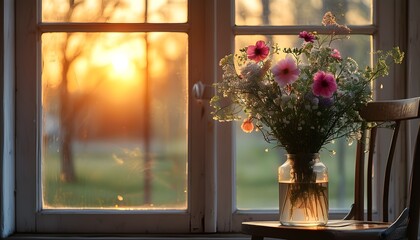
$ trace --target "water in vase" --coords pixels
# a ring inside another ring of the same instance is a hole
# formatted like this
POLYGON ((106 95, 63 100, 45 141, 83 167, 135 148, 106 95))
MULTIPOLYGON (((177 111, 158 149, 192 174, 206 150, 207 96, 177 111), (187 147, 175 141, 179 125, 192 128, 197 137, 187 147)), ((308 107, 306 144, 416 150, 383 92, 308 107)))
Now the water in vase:
POLYGON ((305 226, 310 226, 325 225, 328 220, 328 182, 299 183, 291 182, 279 182, 279 198, 280 222, 282 225, 305 226))

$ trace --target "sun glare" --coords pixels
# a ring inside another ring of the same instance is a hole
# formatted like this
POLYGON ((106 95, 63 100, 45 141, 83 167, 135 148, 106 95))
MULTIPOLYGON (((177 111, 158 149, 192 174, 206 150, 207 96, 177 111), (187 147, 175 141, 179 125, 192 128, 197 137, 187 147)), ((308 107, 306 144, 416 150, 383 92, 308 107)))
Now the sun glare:
POLYGON ((114 75, 123 77, 127 77, 132 75, 134 69, 130 59, 122 52, 120 51, 116 51, 116 52, 110 55, 111 59, 112 70, 114 75))
POLYGON ((103 59, 100 60, 107 66, 108 75, 110 80, 122 81, 127 83, 132 82, 136 79, 136 66, 133 58, 130 53, 125 51, 125 49, 116 48, 110 51, 108 51, 102 54, 103 59))

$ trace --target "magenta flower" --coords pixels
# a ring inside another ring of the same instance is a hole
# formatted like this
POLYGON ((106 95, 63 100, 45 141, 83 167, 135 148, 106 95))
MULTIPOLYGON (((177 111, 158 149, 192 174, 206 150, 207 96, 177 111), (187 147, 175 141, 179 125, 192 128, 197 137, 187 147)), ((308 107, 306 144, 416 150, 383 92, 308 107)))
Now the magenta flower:
POLYGON ((306 41, 304 42, 309 42, 313 43, 315 39, 314 33, 313 35, 311 32, 303 31, 299 33, 299 38, 302 38, 306 41))
POLYGON ((251 60, 253 60, 257 62, 260 61, 264 60, 268 55, 269 53, 269 48, 265 43, 264 41, 260 40, 261 41, 257 41, 255 45, 252 45, 248 46, 247 51, 247 57, 251 60))
POLYGON ((337 49, 333 49, 331 53, 331 57, 337 60, 341 60, 342 58, 340 53, 337 49))
POLYGON ((337 89, 337 86, 335 78, 332 73, 327 73, 323 71, 318 71, 314 76, 313 78, 314 82, 312 86, 312 91, 315 96, 321 96, 326 98, 330 98, 337 89))
POLYGON ((297 65, 295 61, 292 57, 286 57, 286 58, 280 61, 275 65, 271 69, 274 76, 275 81, 282 87, 288 84, 291 84, 297 80, 299 76, 300 72, 297 65))

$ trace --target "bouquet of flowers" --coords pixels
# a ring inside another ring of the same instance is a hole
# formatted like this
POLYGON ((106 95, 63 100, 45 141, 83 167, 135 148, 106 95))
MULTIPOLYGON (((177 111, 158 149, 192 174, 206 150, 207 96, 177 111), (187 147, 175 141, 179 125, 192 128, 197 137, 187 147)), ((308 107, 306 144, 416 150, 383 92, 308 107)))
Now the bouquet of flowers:
POLYGON ((317 153, 325 145, 336 139, 344 136, 351 137, 360 129, 361 120, 357 110, 371 100, 371 84, 374 79, 388 74, 390 59, 397 63, 401 63, 403 56, 398 47, 386 52, 378 51, 376 66, 360 68, 354 59, 342 57, 339 50, 331 47, 333 42, 347 37, 336 33, 349 32, 347 27, 336 23, 333 15, 329 12, 323 17, 323 25, 332 29, 330 35, 319 35, 314 32, 302 31, 298 36, 304 41, 300 48, 282 48, 277 44, 270 44, 263 41, 257 41, 255 45, 242 48, 239 54, 230 54, 221 59, 220 64, 224 72, 222 81, 215 84, 218 94, 209 101, 215 110, 213 114, 215 120, 224 121, 239 120, 242 112, 247 115, 241 126, 245 132, 252 132, 255 126, 262 132, 265 139, 269 142, 275 142, 278 146, 283 147, 289 153, 317 153), (274 62, 275 56, 282 52, 287 54, 284 59, 274 62))
MULTIPOLYGON (((241 115, 245 114, 241 127, 246 132, 251 132, 256 127, 262 134, 265 140, 285 149, 288 154, 309 156, 318 153, 325 145, 338 138, 345 137, 349 139, 357 137, 363 122, 358 111, 363 105, 372 100, 371 83, 379 77, 387 75, 391 63, 402 63, 403 54, 398 47, 388 51, 376 51, 376 62, 373 67, 367 66, 361 69, 355 60, 348 57, 342 57, 340 51, 332 47, 333 42, 347 38, 350 29, 343 25, 338 24, 330 11, 323 16, 322 24, 332 31, 329 35, 321 35, 314 32, 301 31, 298 37, 302 39, 302 47, 294 48, 281 48, 278 44, 258 41, 253 45, 240 49, 239 53, 228 55, 219 61, 223 71, 223 79, 215 85, 218 94, 211 99, 210 103, 214 108, 214 119, 220 121, 229 121, 241 119, 241 115), (281 53, 286 54, 285 58, 277 60, 281 53)), ((306 207, 308 212, 314 212, 316 208, 312 203, 318 201, 325 193, 325 186, 317 185, 306 185, 306 187, 298 186, 289 187, 286 191, 291 197, 291 206, 298 205, 306 207)), ((295 164, 290 174, 295 182, 301 181, 312 183, 315 178, 313 169, 308 171, 301 165, 295 164)), ((328 204, 324 204, 324 208, 328 208, 328 204)), ((314 168, 313 164, 310 169, 314 168)))

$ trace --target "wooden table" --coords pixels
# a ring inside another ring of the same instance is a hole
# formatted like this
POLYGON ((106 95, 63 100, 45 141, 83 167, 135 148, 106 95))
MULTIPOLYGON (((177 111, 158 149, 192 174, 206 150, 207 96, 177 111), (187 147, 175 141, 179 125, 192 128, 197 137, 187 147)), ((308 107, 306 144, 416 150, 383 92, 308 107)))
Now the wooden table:
POLYGON ((390 224, 387 223, 367 222, 351 220, 329 220, 326 226, 297 227, 285 226, 281 225, 278 221, 267 221, 245 222, 242 223, 242 232, 252 236, 252 240, 261 240, 265 237, 298 240, 330 240, 341 239, 362 240, 359 236, 360 231, 369 231, 365 233, 366 239, 377 238, 390 224), (355 238, 356 233, 358 237, 355 238))

